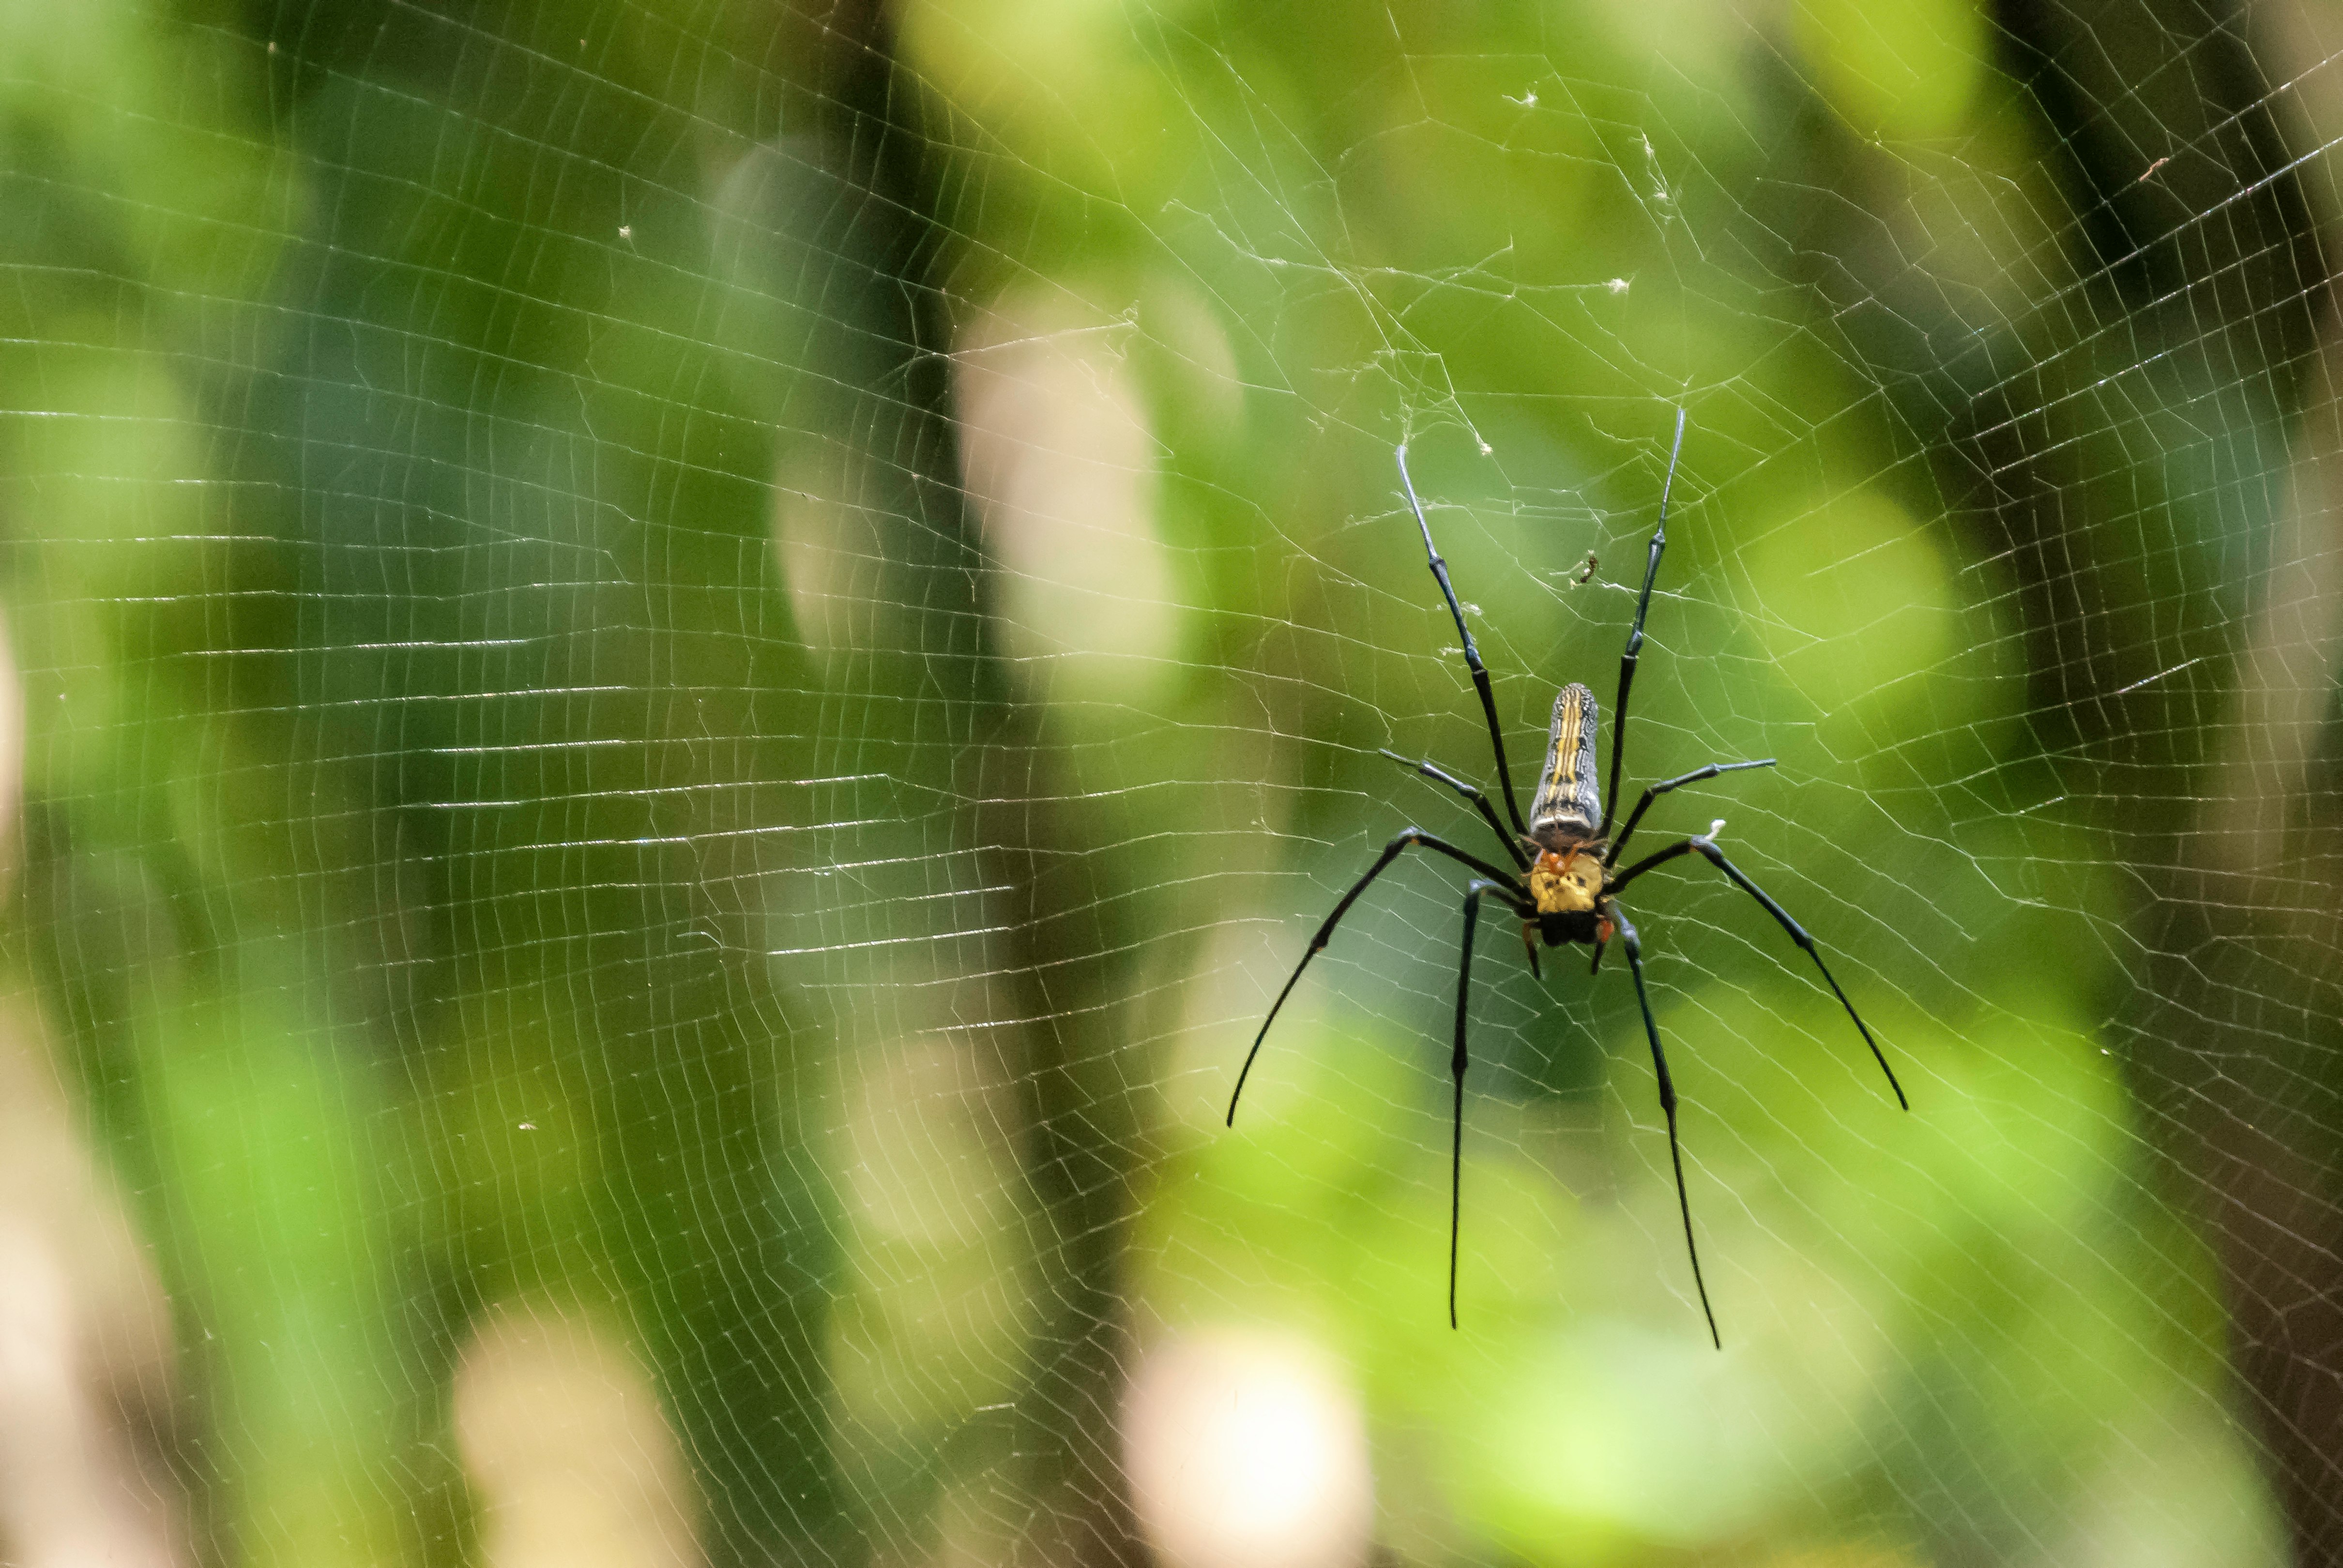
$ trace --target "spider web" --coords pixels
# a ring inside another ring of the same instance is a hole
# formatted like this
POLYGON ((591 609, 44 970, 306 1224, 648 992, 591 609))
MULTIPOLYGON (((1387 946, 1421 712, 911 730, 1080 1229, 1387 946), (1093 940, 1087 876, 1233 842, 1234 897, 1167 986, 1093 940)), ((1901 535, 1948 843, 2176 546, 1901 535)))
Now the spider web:
POLYGON ((1192 5, 116 3, 0 8, 5 478, 15 850, 0 1061, 0 1560, 28 1563, 2209 1563, 2343 1562, 2343 1225, 2338 1225, 2338 412, 2329 149, 2343 128, 2342 39, 2317 7, 2163 1, 1310 11, 1192 5), (1326 911, 1403 825, 1496 855, 1476 817, 1382 750, 1495 783, 1471 686, 1397 484, 1403 444, 1529 780, 1558 685, 1613 689, 1680 408, 1689 417, 1628 733, 1628 789, 1720 759, 1777 759, 1664 799, 1640 843, 1703 829, 1811 930, 1912 1093, 1903 1114, 1830 993, 1762 910, 1690 859, 1633 889, 1724 1354, 1705 1341, 1630 977, 1554 951, 1534 980, 1503 919, 1483 920, 1471 984, 1458 1332, 1446 1326, 1449 1099, 1463 878, 1423 856, 1378 879, 1299 983, 1227 1128, 1242 1050, 1326 911))

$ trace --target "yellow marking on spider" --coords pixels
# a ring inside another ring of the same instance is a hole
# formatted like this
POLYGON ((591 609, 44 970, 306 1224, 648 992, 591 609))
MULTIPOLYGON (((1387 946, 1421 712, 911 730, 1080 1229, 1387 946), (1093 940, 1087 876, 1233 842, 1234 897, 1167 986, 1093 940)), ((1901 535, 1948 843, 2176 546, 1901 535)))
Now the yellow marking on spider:
POLYGON ((1594 910, 1602 890, 1603 875, 1600 856, 1574 849, 1562 853, 1548 850, 1538 857, 1528 874, 1528 885, 1534 905, 1540 915, 1579 913, 1594 910))
POLYGON ((1550 755, 1550 770, 1544 793, 1557 794, 1567 799, 1574 793, 1577 783, 1576 769, 1580 752, 1585 707, 1584 694, 1576 690, 1566 690, 1558 707, 1550 755))

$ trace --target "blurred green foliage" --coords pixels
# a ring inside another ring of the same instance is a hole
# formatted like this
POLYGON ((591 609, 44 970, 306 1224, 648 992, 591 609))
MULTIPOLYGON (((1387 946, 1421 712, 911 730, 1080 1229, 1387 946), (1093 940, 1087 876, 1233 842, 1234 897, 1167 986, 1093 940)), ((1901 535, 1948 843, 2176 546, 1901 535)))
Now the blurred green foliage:
POLYGON ((470 1328, 498 1302, 548 1302, 607 1322, 649 1369, 712 1562, 1093 1557, 1133 1527, 1117 1481, 1117 1390, 1154 1337, 1227 1322, 1282 1325, 1332 1348, 1368 1401, 1383 1542, 1405 1562, 2266 1562, 2278 1530, 2230 1400, 2214 1263, 2167 1196, 2121 1062, 2134 869, 2169 848, 2130 802, 2186 798, 2269 551, 2284 397, 2210 348, 2219 327, 2127 305, 2070 242, 2059 136, 1968 8, 1815 6, 1759 38, 1684 3, 1403 9, 912 2, 812 15, 761 5, 84 4, 0 8, 0 399, 11 633, 25 696, 25 863, 12 950, 169 1295, 178 1360, 164 1442, 203 1562, 458 1563, 484 1550, 451 1403, 470 1328), (1393 481, 1404 440, 1510 719, 1518 777, 1562 680, 1609 689, 1677 405, 1693 417, 1636 702, 1631 776, 1770 755, 1781 767, 1672 800, 1655 832, 1724 816, 1743 864, 1819 933, 1914 1091, 1906 1118, 1780 933, 1728 887, 1686 873, 1638 889, 1659 1006, 1684 1093, 1693 1198, 1730 1354, 1701 1337, 1627 976, 1556 964, 1543 986, 1484 938, 1466 1140, 1463 1333, 1443 1325, 1445 1044, 1459 891, 1432 865, 1386 879, 1302 984, 1233 1133, 1219 1116, 1252 1023, 1336 892, 1406 820, 1470 839, 1470 815, 1377 757, 1388 746, 1486 778, 1478 719, 1393 481), (1049 458, 1048 406, 980 427, 954 398, 1024 334, 1067 346, 1004 373, 1141 440, 1137 530, 1106 541, 1107 575, 1020 600, 1003 496, 962 471, 980 428, 1049 458), (2065 568, 1961 485, 1996 451, 1996 397, 2024 428, 2027 485, 2064 501, 2065 568))

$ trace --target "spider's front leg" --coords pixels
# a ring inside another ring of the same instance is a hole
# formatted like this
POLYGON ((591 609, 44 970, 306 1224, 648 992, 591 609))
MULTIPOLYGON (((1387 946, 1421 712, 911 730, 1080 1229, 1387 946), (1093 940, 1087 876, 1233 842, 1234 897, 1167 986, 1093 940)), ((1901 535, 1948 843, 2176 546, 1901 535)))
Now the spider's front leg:
MULTIPOLYGON (((1763 907, 1798 947, 1806 952, 1855 1024, 1887 1079, 1901 1107, 1908 1111, 1910 1104, 1882 1049, 1825 964, 1813 938, 1785 910, 1737 869, 1722 853, 1709 834, 1683 839, 1640 860, 1608 883, 1608 891, 1616 891, 1647 871, 1696 851, 1763 907)), ((1721 820, 1712 827, 1711 835, 1723 828, 1721 820)))
POLYGON ((1699 1297, 1716 1349, 1722 1350, 1721 1337, 1704 1285, 1696 1249, 1682 1161, 1677 1113, 1677 1098, 1648 996, 1638 933, 1621 910, 1606 900, 1604 907, 1606 917, 1614 927, 1629 965, 1654 1061, 1660 1101, 1664 1114, 1686 1247, 1699 1297))
POLYGON ((1470 885, 1464 900, 1459 976, 1455 1007, 1453 1048, 1451 1065, 1453 1098, 1452 1121, 1452 1228, 1449 1266, 1449 1312, 1453 1331, 1457 1327, 1456 1287, 1461 1214, 1461 1147, 1464 1080, 1469 1061, 1467 1044, 1469 987, 1475 934, 1483 896, 1494 894, 1519 914, 1531 913, 1513 884, 1478 879, 1470 885))
POLYGON ((1509 874, 1493 865, 1415 827, 1409 827, 1393 837, 1372 867, 1348 890, 1318 929, 1307 950, 1281 990, 1245 1058, 1230 1104, 1226 1123, 1232 1127, 1235 1110, 1248 1076, 1272 1023, 1312 960, 1327 946, 1335 929, 1364 890, 1410 847, 1420 846, 1450 858, 1475 871, 1491 885, 1505 887, 1509 874))

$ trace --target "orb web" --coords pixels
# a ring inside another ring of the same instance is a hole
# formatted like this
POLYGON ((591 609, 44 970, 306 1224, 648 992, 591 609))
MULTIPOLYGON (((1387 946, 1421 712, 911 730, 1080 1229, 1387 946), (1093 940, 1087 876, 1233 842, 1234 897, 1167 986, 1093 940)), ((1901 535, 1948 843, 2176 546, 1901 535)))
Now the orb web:
POLYGON ((2316 7, 2091 3, 1299 13, 1159 5, 105 4, 0 16, 9 770, 13 840, 0 1183, 0 1530, 10 1561, 393 1563, 2315 1563, 2343 1553, 2338 956, 2338 331, 2329 236, 2343 41, 2316 7), (1384 751, 1496 787, 1473 689, 1398 480, 1403 446, 1489 670, 1520 782, 1564 682, 1611 699, 1679 410, 1688 423, 1632 708, 1625 793, 1713 761, 1776 758, 1665 797, 1643 830, 1655 847, 1703 827, 1814 935, 1912 1094, 1901 1112, 1833 996, 1765 913, 1694 856, 1633 889, 1724 1354, 1707 1346, 1629 976, 1553 952, 1539 981, 1493 915, 1469 989, 1459 1330, 1446 1326, 1449 1070, 1463 881, 1429 859, 1381 877, 1300 982, 1226 1128, 1242 1051, 1327 909, 1403 826, 1498 854, 1468 806, 1384 751))

